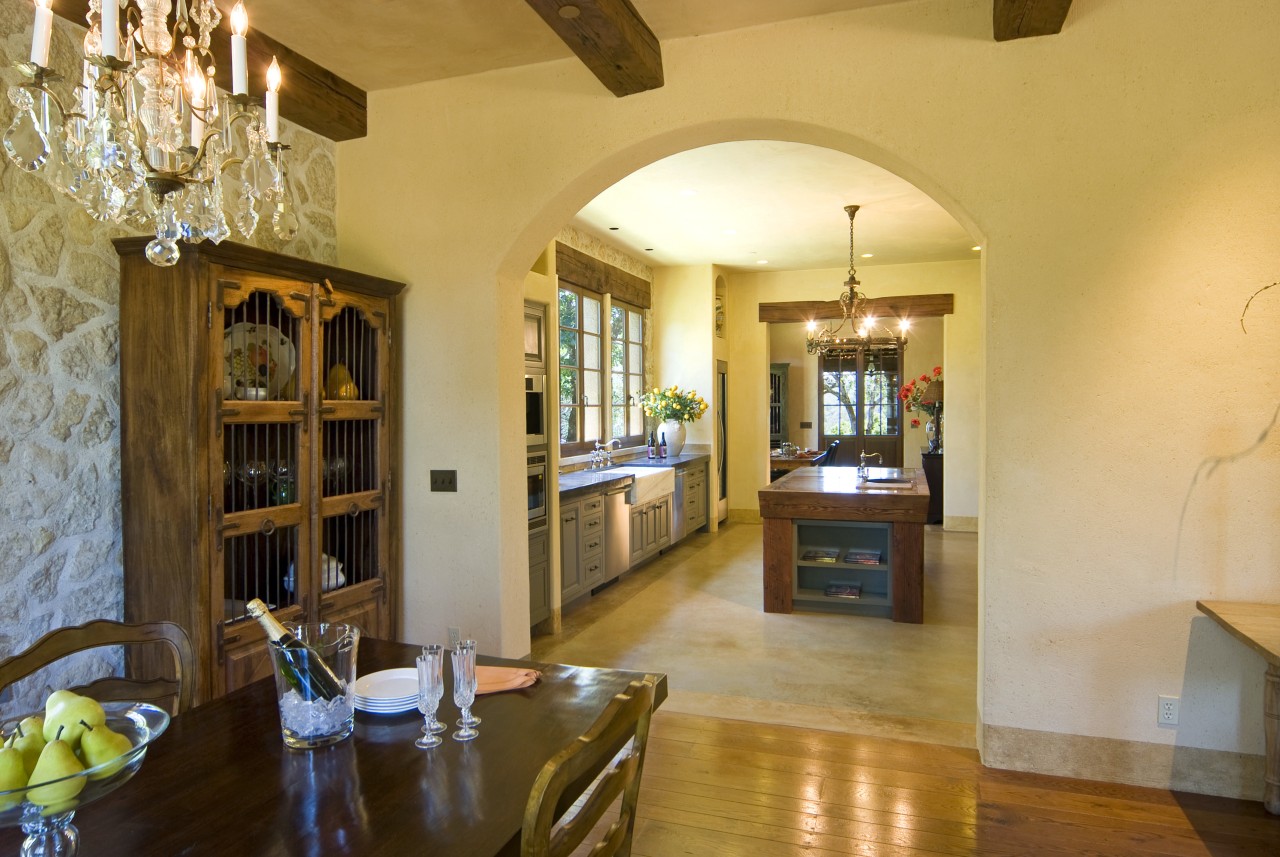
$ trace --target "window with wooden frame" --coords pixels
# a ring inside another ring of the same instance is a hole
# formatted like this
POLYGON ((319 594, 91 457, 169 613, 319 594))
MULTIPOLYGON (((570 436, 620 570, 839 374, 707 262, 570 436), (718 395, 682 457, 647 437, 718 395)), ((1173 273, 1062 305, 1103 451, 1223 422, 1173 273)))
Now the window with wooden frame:
POLYGON ((619 440, 624 448, 644 444, 644 417, 641 399, 645 389, 644 372, 644 320, 642 311, 619 301, 613 301, 610 308, 610 364, 611 438, 619 440))
POLYGON ((559 339, 559 433, 562 455, 575 455, 590 451, 602 436, 603 391, 605 374, 602 370, 602 302, 597 295, 561 286, 558 293, 559 339))

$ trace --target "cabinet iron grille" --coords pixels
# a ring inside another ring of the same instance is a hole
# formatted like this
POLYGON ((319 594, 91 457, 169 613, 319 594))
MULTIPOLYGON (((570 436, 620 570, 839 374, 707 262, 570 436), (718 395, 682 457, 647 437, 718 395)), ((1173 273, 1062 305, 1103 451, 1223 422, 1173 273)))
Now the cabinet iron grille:
POLYGON ((223 552, 224 560, 225 602, 224 623, 229 624, 248 618, 246 602, 259 597, 272 609, 280 609, 294 605, 299 582, 293 578, 298 552, 297 527, 280 527, 268 534, 258 532, 246 535, 229 537, 225 543, 223 552))

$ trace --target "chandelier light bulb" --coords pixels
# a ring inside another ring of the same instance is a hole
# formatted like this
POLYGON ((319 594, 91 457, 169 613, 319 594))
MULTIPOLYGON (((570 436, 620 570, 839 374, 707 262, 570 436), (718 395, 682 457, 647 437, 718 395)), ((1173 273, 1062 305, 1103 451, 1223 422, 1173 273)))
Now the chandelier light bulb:
POLYGON ((247 83, 247 48, 246 35, 248 27, 248 17, 242 2, 237 2, 231 13, 231 24, 233 33, 231 41, 232 53, 232 71, 233 95, 246 95, 248 90, 247 83))
POLYGON ((267 71, 267 91, 265 97, 267 136, 268 142, 279 143, 279 89, 282 82, 282 74, 276 57, 274 57, 267 71))

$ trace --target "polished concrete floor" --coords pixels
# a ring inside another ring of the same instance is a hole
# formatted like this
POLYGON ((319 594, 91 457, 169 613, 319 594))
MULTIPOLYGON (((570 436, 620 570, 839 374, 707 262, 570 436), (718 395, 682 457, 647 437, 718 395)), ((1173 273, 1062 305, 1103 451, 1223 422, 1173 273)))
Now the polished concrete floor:
POLYGON ((533 638, 532 653, 534 660, 666 672, 671 695, 662 710, 726 718, 901 738, 968 747, 975 745, 977 621, 977 535, 925 528, 925 622, 921 625, 899 624, 883 618, 812 612, 767 615, 762 609, 762 526, 740 523, 723 526, 717 534, 697 533, 590 599, 576 601, 564 612, 562 633, 533 638))

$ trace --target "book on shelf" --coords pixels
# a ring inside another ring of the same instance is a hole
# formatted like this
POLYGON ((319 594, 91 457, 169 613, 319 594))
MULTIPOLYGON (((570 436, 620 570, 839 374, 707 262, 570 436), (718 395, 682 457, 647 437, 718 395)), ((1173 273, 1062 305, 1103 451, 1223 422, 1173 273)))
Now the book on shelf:
POLYGON ((857 599, 861 597, 861 583, 853 583, 831 582, 824 589, 824 596, 849 599, 857 599))
POLYGON ((809 548, 801 556, 802 561, 835 563, 840 559, 840 550, 837 548, 809 548))
POLYGON ((856 548, 851 548, 844 554, 843 563, 857 564, 877 565, 881 563, 881 551, 856 548))

